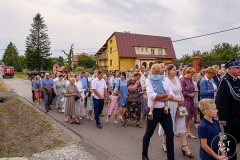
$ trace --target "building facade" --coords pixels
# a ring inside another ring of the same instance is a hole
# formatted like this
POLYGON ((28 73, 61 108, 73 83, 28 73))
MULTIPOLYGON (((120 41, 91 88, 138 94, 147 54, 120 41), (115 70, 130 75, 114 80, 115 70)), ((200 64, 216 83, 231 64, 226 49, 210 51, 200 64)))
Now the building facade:
POLYGON ((98 69, 103 70, 129 70, 132 68, 140 68, 141 65, 143 65, 147 68, 151 68, 152 64, 157 60, 161 60, 164 62, 171 61, 176 58, 171 39, 168 37, 153 36, 149 35, 134 34, 127 32, 121 33, 123 32, 114 32, 102 47, 96 54, 96 58, 98 59, 98 69))

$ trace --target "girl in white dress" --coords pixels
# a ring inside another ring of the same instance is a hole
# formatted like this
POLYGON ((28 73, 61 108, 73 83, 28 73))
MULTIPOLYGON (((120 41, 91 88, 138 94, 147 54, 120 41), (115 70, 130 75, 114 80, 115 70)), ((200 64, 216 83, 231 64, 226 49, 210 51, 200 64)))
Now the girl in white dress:
MULTIPOLYGON (((75 107, 76 115, 80 117, 78 118, 81 119, 83 118, 80 116, 85 116, 86 114, 85 108, 84 101, 83 99, 80 99, 76 101, 75 107)), ((77 86, 79 93, 80 91, 81 97, 85 97, 84 91, 82 86, 82 82, 80 81, 79 80, 79 76, 76 76, 76 80, 75 85, 77 86)))

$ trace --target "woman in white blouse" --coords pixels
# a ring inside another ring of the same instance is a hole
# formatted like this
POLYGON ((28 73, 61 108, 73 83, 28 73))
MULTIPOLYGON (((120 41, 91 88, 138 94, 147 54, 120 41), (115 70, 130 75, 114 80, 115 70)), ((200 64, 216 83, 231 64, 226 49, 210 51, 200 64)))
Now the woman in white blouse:
POLYGON ((78 115, 79 119, 83 119, 80 117, 86 115, 86 113, 84 104, 84 100, 82 99, 84 97, 85 97, 84 91, 82 86, 82 82, 80 81, 79 80, 79 76, 76 76, 76 80, 75 84, 77 87, 79 92, 80 92, 82 98, 81 99, 77 100, 75 104, 75 112, 77 117, 78 115))
MULTIPOLYGON (((181 84, 179 80, 176 75, 177 71, 175 66, 173 64, 169 64, 166 68, 166 80, 168 80, 176 99, 177 98, 181 100, 178 102, 169 101, 169 105, 170 111, 172 117, 173 125, 173 130, 175 133, 180 139, 182 145, 181 149, 184 156, 186 154, 191 158, 195 156, 190 152, 190 151, 187 145, 186 134, 185 116, 183 117, 176 117, 176 113, 177 107, 183 105, 184 101, 184 98, 181 92, 182 90, 181 84)), ((166 136, 161 126, 160 126, 159 130, 159 134, 162 135, 163 135, 163 149, 166 153, 166 136)))

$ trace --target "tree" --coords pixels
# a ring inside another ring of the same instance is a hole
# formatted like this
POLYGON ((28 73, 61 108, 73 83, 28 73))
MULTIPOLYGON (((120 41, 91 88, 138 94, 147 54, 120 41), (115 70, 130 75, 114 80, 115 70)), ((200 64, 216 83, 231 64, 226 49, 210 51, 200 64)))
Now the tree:
POLYGON ((83 53, 79 55, 78 58, 78 65, 83 67, 86 68, 91 68, 95 65, 96 61, 97 61, 95 57, 87 55, 86 53, 83 53))
POLYGON ((44 68, 45 70, 47 65, 51 59, 49 58, 51 54, 50 51, 50 45, 51 43, 47 33, 47 26, 44 22, 43 17, 40 16, 42 15, 38 13, 33 19, 33 24, 31 24, 30 34, 26 37, 26 42, 25 61, 28 68, 33 70, 35 69, 39 71, 44 68))
POLYGON ((64 60, 62 56, 57 57, 54 59, 56 59, 56 63, 60 65, 61 66, 65 65, 64 64, 63 60, 64 62, 64 60))
POLYGON ((10 43, 5 50, 3 56, 3 61, 5 65, 9 66, 13 66, 15 71, 16 69, 17 71, 19 64, 19 54, 15 45, 11 42, 10 43))
POLYGON ((72 63, 73 53, 73 45, 75 44, 72 44, 70 49, 69 53, 66 53, 63 49, 62 51, 67 57, 68 63, 67 67, 71 72, 73 69, 72 63))

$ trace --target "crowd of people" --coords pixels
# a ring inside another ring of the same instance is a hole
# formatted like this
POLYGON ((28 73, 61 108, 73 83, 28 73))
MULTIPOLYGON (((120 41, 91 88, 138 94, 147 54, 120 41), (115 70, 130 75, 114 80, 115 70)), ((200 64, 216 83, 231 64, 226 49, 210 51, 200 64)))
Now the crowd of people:
MULTIPOLYGON (((56 106, 60 112, 64 112, 65 121, 74 124, 79 124, 83 116, 87 115, 88 120, 95 120, 97 128, 102 129, 100 117, 103 117, 103 110, 105 102, 107 102, 108 109, 106 122, 109 123, 110 116, 114 114, 114 123, 118 125, 120 119, 122 127, 127 127, 127 121, 136 121, 136 127, 142 128, 141 119, 147 121, 146 127, 146 131, 143 137, 142 159, 147 160, 149 143, 157 125, 160 124, 159 133, 162 137, 162 148, 167 154, 168 159, 174 159, 174 143, 173 139, 174 135, 179 137, 182 145, 181 150, 182 154, 191 158, 195 157, 188 147, 187 138, 197 139, 197 135, 191 133, 191 129, 193 122, 198 130, 198 136, 200 139, 200 158, 209 160, 212 159, 228 159, 224 152, 219 155, 217 146, 211 146, 211 136, 221 133, 220 124, 224 126, 224 131, 234 136, 237 142, 240 143, 240 126, 239 121, 236 122, 233 118, 239 119, 240 115, 240 62, 234 59, 226 64, 222 64, 220 69, 218 65, 203 67, 199 73, 192 67, 180 65, 178 71, 175 65, 171 64, 166 65, 161 61, 156 61, 151 68, 151 70, 143 65, 138 69, 127 71, 110 70, 106 73, 99 70, 95 70, 93 75, 83 71, 76 73, 71 72, 64 75, 58 73, 55 77, 49 74, 33 77, 32 84, 33 101, 38 105, 43 99, 45 107, 45 113, 52 109, 50 106, 53 102, 53 98, 56 98, 56 106), (219 122, 215 120, 218 111, 219 122), (215 127, 215 130, 211 131, 210 127, 215 127), (200 119, 197 118, 200 113, 200 119)), ((237 155, 230 152, 234 155, 231 159, 236 159, 237 155)), ((237 145, 231 150, 236 150, 237 145)), ((220 136, 218 141, 222 142, 220 136)))

